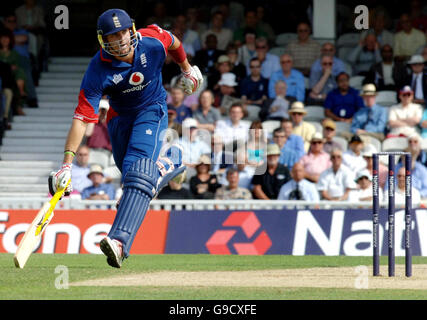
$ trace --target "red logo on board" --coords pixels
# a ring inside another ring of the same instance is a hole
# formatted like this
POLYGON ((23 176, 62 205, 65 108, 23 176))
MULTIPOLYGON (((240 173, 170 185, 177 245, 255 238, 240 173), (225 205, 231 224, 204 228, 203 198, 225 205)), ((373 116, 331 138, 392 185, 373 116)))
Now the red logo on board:
MULTIPOLYGON (((222 226, 227 227, 240 227, 247 238, 250 239, 262 225, 253 211, 248 212, 232 212, 223 223, 222 226)), ((262 255, 266 253, 271 246, 272 242, 265 230, 262 230, 256 238, 252 242, 238 243, 233 243, 234 248, 239 255, 262 255)), ((206 243, 206 246, 210 254, 231 254, 228 245, 229 242, 237 232, 237 230, 229 229, 227 230, 217 230, 209 239, 206 243)))

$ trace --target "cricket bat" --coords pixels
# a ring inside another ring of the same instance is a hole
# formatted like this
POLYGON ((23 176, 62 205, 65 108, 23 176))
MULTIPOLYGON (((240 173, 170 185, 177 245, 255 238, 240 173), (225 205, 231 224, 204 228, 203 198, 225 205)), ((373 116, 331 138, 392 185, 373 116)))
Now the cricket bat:
POLYGON ((35 248, 42 236, 47 226, 53 218, 54 214, 53 210, 54 210, 59 200, 60 200, 71 180, 70 179, 64 188, 58 189, 50 201, 46 202, 39 211, 35 218, 25 233, 22 239, 14 256, 14 262, 16 267, 22 269, 25 265, 31 254, 35 248))

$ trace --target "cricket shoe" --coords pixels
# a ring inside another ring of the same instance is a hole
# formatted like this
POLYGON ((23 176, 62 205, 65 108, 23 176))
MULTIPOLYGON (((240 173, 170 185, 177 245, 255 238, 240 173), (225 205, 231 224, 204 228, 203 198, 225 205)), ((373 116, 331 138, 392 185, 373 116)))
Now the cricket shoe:
MULTIPOLYGON (((186 166, 182 164, 183 149, 181 145, 177 144, 174 144, 166 151, 165 156, 159 158, 156 163, 160 172, 160 176, 157 182, 156 193, 154 197, 155 198, 161 190, 161 189, 167 185, 169 181, 175 178, 185 178, 185 174, 183 174, 186 170, 186 166)), ((178 183, 182 183, 184 181, 177 181, 178 183)))
POLYGON ((107 256, 107 263, 111 266, 116 268, 120 268, 124 259, 123 247, 121 242, 117 240, 107 237, 100 241, 100 248, 103 253, 107 256))

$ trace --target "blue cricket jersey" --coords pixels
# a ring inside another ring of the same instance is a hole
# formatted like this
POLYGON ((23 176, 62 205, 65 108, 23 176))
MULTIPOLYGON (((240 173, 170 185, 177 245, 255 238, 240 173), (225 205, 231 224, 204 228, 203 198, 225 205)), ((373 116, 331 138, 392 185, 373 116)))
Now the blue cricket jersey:
POLYGON ((155 25, 137 30, 138 43, 135 49, 133 63, 131 64, 117 60, 102 49, 92 58, 81 84, 78 103, 73 118, 88 122, 98 122, 98 116, 99 102, 103 95, 108 95, 110 106, 107 121, 116 115, 132 115, 151 108, 160 108, 158 103, 165 104, 166 98, 166 92, 162 84, 161 71, 169 48, 173 43, 173 37, 171 33, 155 25))

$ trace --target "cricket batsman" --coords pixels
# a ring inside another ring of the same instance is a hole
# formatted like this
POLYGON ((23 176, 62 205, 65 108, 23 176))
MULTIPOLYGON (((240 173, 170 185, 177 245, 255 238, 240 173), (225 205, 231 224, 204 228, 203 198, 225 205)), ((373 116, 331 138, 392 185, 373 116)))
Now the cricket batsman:
MULTIPOLYGON (((60 186, 64 187, 71 177, 73 157, 82 140, 88 123, 96 123, 103 114, 99 115, 99 103, 102 95, 108 95, 110 107, 106 116, 114 160, 122 174, 123 194, 110 232, 100 243, 101 250, 107 257, 107 263, 113 267, 120 268, 124 259, 128 257, 135 236, 144 218, 150 202, 169 181, 186 169, 182 164, 182 149, 176 145, 171 146, 164 156, 159 156, 162 145, 160 133, 168 127, 166 97, 166 92, 162 85, 161 69, 168 53, 180 67, 183 75, 180 84, 187 95, 194 93, 202 84, 203 78, 198 67, 189 64, 181 42, 172 33, 154 25, 136 30, 134 22, 123 9, 109 9, 99 16, 97 24, 98 40, 101 47, 92 59, 82 81, 77 105, 66 141, 62 167, 56 172, 51 173, 49 180, 49 190, 52 195, 60 186)), ((66 191, 65 196, 72 191, 71 183, 66 191)))

